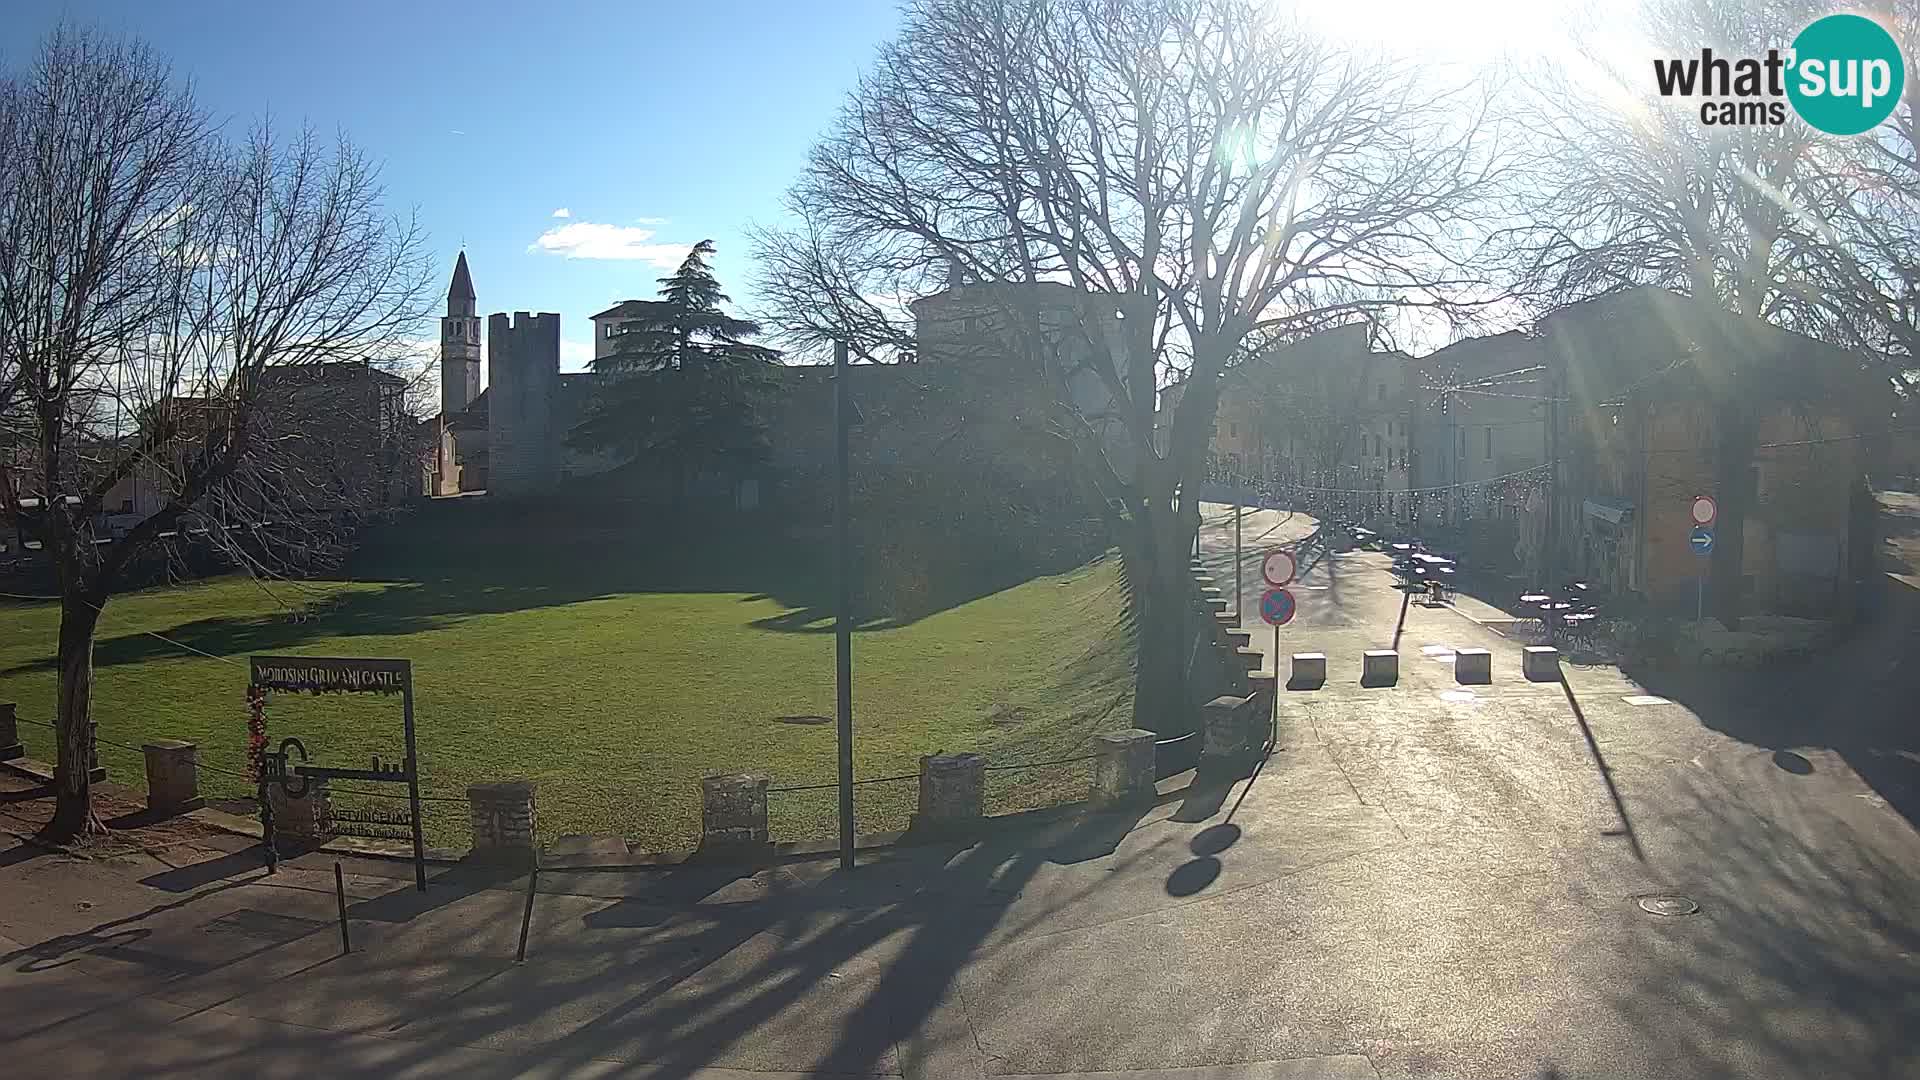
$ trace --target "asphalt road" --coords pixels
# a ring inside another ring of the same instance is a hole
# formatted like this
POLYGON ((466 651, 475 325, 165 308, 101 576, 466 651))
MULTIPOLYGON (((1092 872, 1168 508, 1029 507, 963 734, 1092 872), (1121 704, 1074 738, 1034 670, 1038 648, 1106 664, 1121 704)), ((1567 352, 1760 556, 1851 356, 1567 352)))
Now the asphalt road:
MULTIPOLYGON (((1274 750, 1253 779, 1187 789, 1144 811, 1007 831, 982 844, 902 849, 870 858, 851 878, 811 860, 750 874, 720 867, 625 875, 543 874, 528 962, 512 963, 523 881, 455 869, 421 902, 400 883, 356 878, 355 954, 335 958, 327 866, 307 859, 271 885, 255 881, 242 854, 218 873, 24 859, 0 872, 0 999, 0 1043, 14 1061, 39 1057, 71 1075, 292 1075, 360 1068, 380 1074, 754 1076, 819 1073, 935 1077, 1123 1074, 1146 1080, 1249 1080, 1256 1077, 1890 1077, 1920 1075, 1920 839, 1912 822, 1912 609, 1892 600, 1847 654, 1798 669, 1681 684, 1599 668, 1569 669, 1564 685, 1521 681, 1518 647, 1448 609, 1403 608, 1378 555, 1331 557, 1301 578, 1299 618, 1282 632, 1281 650, 1328 653, 1328 686, 1282 696, 1274 750), (1399 685, 1359 688, 1359 652, 1400 638, 1399 685), (1447 653, 1474 644, 1495 652, 1492 686, 1457 687, 1447 653), (240 911, 279 913, 314 924, 268 923, 240 911)), ((1245 594, 1255 593, 1260 548, 1312 524, 1267 513, 1249 527, 1245 594)), ((1213 524, 1204 555, 1231 571, 1231 532, 1213 524)))

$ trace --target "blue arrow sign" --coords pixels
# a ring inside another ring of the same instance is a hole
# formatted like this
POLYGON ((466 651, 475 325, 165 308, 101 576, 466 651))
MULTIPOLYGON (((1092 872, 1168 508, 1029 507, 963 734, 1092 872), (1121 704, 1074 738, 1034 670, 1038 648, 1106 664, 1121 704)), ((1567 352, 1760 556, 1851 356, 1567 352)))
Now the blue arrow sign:
POLYGON ((1712 530, 1704 526, 1692 528, 1688 540, 1689 547, 1698 555, 1704 556, 1711 553, 1714 542, 1714 535, 1712 530))

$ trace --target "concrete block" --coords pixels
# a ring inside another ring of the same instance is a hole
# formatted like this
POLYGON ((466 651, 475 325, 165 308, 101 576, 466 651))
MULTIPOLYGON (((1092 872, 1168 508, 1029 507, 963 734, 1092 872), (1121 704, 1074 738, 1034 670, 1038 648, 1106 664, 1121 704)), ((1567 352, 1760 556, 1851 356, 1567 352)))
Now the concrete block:
POLYGON ((1155 733, 1142 729, 1129 729, 1100 735, 1095 739, 1099 755, 1094 761, 1092 799, 1095 803, 1104 805, 1150 798, 1154 791, 1155 733))
POLYGON ((1491 682, 1491 654, 1489 650, 1481 648, 1455 649, 1454 671, 1457 684, 1487 684, 1491 682))
POLYGON ((305 793, 299 796, 288 794, 278 782, 266 784, 276 838, 317 843, 334 836, 329 788, 325 778, 307 778, 305 793))
POLYGON ((537 850, 536 832, 536 784, 525 779, 470 784, 467 789, 475 857, 504 861, 532 861, 537 850))
POLYGON ((1292 655, 1289 686, 1299 688, 1317 688, 1325 683, 1327 675, 1327 666, 1325 653, 1297 653, 1292 655))
POLYGON ((1533 681, 1557 682, 1560 678, 1560 656, 1556 648, 1548 646, 1526 646, 1523 652, 1523 674, 1526 679, 1533 681))
POLYGON ((1361 680, 1362 686, 1385 686, 1397 684, 1399 654, 1394 650, 1366 650, 1363 655, 1363 667, 1361 680))
POLYGON ((738 854, 753 853, 769 845, 767 793, 770 782, 768 776, 756 774, 716 774, 707 774, 702 781, 702 834, 700 850, 707 853, 738 854))
POLYGON ((984 758, 974 753, 923 755, 920 759, 918 810, 912 822, 913 829, 958 829, 977 824, 984 816, 984 758))
POLYGON ((24 748, 19 739, 15 703, 7 702, 0 702, 0 760, 10 760, 26 756, 24 748))
POLYGON ((1224 767, 1242 763, 1253 745, 1253 720, 1256 695, 1223 695, 1215 698, 1202 707, 1203 726, 1201 767, 1205 768, 1224 767))
POLYGON ((175 740, 158 740, 143 744, 147 790, 147 806, 151 811, 172 812, 196 809, 204 805, 204 800, 197 794, 197 747, 194 743, 175 740))

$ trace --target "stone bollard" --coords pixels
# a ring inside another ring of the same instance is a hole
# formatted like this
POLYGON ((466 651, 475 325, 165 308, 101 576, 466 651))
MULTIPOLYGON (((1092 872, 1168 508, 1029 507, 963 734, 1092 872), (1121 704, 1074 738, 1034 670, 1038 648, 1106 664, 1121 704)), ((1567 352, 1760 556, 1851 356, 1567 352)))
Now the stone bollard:
POLYGON ((1244 696, 1221 695, 1202 707, 1203 722, 1201 768, 1210 771, 1226 770, 1243 764, 1253 747, 1253 720, 1258 693, 1244 696))
POLYGON ((333 835, 330 795, 325 778, 308 778, 306 793, 298 797, 291 796, 276 782, 267 784, 276 837, 314 842, 323 841, 333 835))
POLYGON ((1327 676, 1326 657, 1324 653, 1296 653, 1291 656, 1291 672, 1289 686, 1308 689, 1316 689, 1324 685, 1327 676))
POLYGON ((1394 650, 1368 650, 1363 653, 1363 668, 1361 682, 1362 686, 1384 686, 1397 684, 1398 671, 1398 653, 1394 650))
POLYGON ((1455 649, 1454 671, 1457 684, 1491 684, 1491 654, 1489 650, 1482 648, 1455 649))
POLYGON ((910 826, 915 830, 960 830, 978 824, 984 815, 984 758, 974 753, 942 754, 922 755, 920 765, 918 810, 910 826))
POLYGON ((532 863, 537 851, 536 785, 527 779, 469 784, 467 789, 472 837, 472 853, 476 858, 496 861, 532 863))
POLYGON ((175 740, 158 740, 143 744, 147 790, 146 804, 150 810, 160 812, 176 812, 201 808, 205 801, 197 794, 197 747, 195 743, 175 740))
POLYGON ((757 854, 769 844, 767 790, 771 782, 767 776, 756 774, 709 774, 702 779, 702 834, 700 850, 707 853, 734 854, 757 854))
POLYGON ((19 739, 15 702, 0 702, 0 760, 9 760, 25 756, 25 750, 19 739))
POLYGON ((1136 728, 1097 736, 1099 756, 1094 759, 1092 802, 1102 806, 1149 798, 1154 792, 1155 736, 1153 732, 1136 728))
POLYGON ((1560 657, 1557 649, 1549 646, 1526 646, 1523 653, 1523 676, 1530 681, 1558 682, 1560 678, 1560 657))
POLYGON ((1274 672, 1263 670, 1248 675, 1247 681, 1249 694, 1254 698, 1253 707, 1255 715, 1250 730, 1258 732, 1264 731, 1263 725, 1273 716, 1275 710, 1276 676, 1274 672))

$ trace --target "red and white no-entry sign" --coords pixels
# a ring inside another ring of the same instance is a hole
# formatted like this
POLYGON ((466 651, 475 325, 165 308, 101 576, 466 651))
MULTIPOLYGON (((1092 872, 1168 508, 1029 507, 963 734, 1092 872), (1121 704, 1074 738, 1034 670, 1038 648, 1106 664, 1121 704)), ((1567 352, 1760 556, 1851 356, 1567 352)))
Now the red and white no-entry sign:
POLYGON ((1296 573, 1296 562, 1291 552, 1285 549, 1273 549, 1263 558, 1262 569, 1263 576, 1268 584, 1276 588, 1282 587, 1292 582, 1296 573))
POLYGON ((1713 524, 1717 516, 1717 505, 1712 497, 1705 495, 1698 495, 1693 500, 1691 506, 1691 518, 1696 525, 1705 526, 1713 524))

